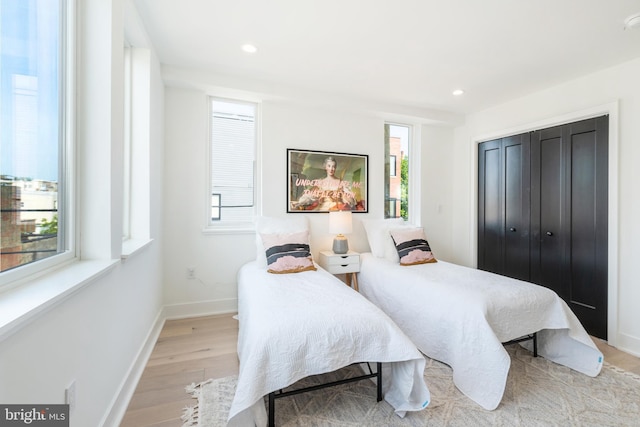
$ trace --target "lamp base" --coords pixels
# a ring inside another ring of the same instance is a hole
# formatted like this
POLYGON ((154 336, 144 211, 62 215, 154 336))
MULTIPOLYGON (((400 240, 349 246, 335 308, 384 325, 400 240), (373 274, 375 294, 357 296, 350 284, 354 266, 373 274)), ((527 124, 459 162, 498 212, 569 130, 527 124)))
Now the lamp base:
POLYGON ((332 248, 334 253, 337 254, 346 254, 348 251, 348 240, 343 235, 339 235, 334 238, 333 242, 333 246, 332 248))

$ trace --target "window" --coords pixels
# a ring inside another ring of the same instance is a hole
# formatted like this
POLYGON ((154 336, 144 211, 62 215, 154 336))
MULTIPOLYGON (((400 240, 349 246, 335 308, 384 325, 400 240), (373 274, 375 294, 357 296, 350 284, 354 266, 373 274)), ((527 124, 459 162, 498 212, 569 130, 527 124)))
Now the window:
POLYGON ((385 124, 385 218, 396 218, 401 217, 407 220, 409 215, 409 137, 411 128, 407 125, 391 124, 385 124), (401 173, 398 175, 398 165, 401 173))
POLYGON ((68 29, 65 23, 66 2, 62 0, 0 1, 0 86, 1 220, 0 265, 1 283, 32 273, 60 261, 60 255, 70 253, 72 231, 68 221, 71 212, 70 169, 71 164, 68 134, 67 91, 71 88, 66 46, 68 29))
POLYGON ((211 98, 210 107, 210 173, 208 220, 209 226, 235 226, 252 223, 256 210, 255 172, 257 139, 256 122, 256 104, 211 98))

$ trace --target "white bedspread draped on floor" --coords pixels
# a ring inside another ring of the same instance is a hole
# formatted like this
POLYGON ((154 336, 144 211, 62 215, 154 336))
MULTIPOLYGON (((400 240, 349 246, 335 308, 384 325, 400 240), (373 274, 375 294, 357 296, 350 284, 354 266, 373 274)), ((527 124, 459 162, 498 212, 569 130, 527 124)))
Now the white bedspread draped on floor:
POLYGON ((238 275, 239 328, 238 351, 240 362, 238 384, 229 416, 231 426, 263 426, 267 423, 265 406, 262 398, 269 393, 286 387, 307 376, 333 371, 353 363, 362 362, 383 362, 383 395, 401 417, 406 411, 421 410, 429 404, 430 395, 423 378, 425 360, 415 346, 383 312, 359 294, 322 269, 294 274, 270 274, 253 262, 242 267, 238 275))
MULTIPOLYGON (((486 409, 491 410, 497 407, 502 398, 510 365, 510 358, 501 343, 538 331, 538 351, 541 356, 590 376, 596 376, 602 367, 603 357, 572 311, 556 293, 544 287, 482 271, 440 261, 436 263, 411 266, 401 266, 368 253, 361 255, 362 264, 359 279, 359 291, 386 312, 426 355, 452 366, 455 384, 463 393, 486 409)), ((522 344, 531 349, 531 343, 522 344)))

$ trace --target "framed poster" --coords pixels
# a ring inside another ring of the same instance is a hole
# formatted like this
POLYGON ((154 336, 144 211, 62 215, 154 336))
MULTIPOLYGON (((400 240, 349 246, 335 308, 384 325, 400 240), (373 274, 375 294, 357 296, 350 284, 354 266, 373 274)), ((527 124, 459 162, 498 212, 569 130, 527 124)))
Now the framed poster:
POLYGON ((357 212, 368 212, 367 200, 368 194, 368 155, 292 149, 287 149, 287 171, 288 181, 287 212, 327 212, 339 210, 357 212))

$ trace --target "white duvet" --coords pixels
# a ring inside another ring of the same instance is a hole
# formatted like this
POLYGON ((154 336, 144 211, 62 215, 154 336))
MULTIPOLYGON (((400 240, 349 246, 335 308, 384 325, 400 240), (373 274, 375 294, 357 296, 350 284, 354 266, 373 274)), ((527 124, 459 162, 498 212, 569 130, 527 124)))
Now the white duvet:
POLYGON ((236 391, 229 415, 229 426, 266 426, 267 418, 263 397, 271 392, 284 388, 307 376, 333 371, 356 362, 383 362, 383 391, 385 400, 393 406, 397 414, 403 417, 406 411, 421 410, 429 404, 430 396, 423 377, 425 361, 423 356, 401 330, 378 308, 352 289, 323 269, 292 274, 269 274, 254 261, 241 267, 238 276, 239 335, 238 339, 239 373, 236 391))
MULTIPOLYGON (((603 356, 572 311, 556 293, 544 287, 486 272, 440 261, 436 263, 411 266, 402 266, 366 253, 361 255, 362 264, 359 276, 359 291, 387 313, 425 355, 452 366, 454 383, 463 393, 486 409, 493 410, 499 405, 503 395, 510 363, 509 356, 501 343, 538 331, 538 355, 590 376, 597 376, 603 364, 603 356)), ((532 350, 532 344, 528 342, 524 346, 532 350)))

